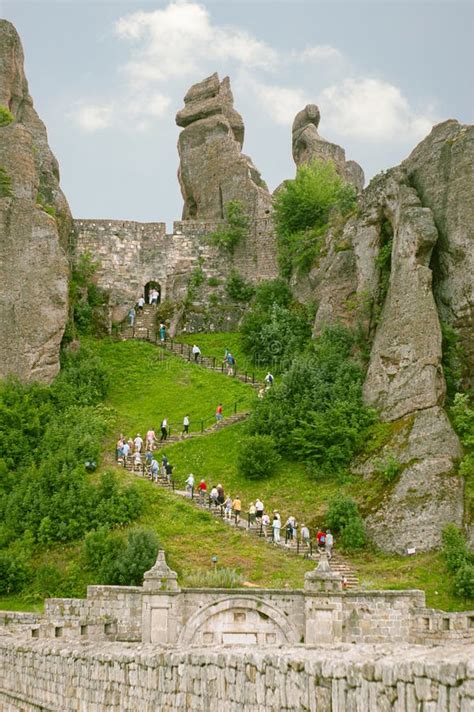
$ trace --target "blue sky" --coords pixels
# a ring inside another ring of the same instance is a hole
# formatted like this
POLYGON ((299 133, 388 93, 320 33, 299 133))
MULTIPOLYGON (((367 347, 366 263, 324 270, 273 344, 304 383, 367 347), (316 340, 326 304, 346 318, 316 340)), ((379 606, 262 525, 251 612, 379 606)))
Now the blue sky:
POLYGON ((310 101, 319 104, 321 112, 320 134, 344 147, 348 158, 358 160, 368 177, 403 160, 434 123, 450 118, 473 123, 472 68, 474 64, 474 5, 469 2, 337 2, 269 0, 202 2, 187 0, 104 2, 0 0, 0 15, 14 23, 23 41, 30 90, 39 114, 47 125, 50 143, 60 163, 62 184, 75 217, 128 219, 171 222, 181 217, 182 201, 176 176, 178 161, 176 146, 178 130, 173 119, 189 86, 217 70, 221 78, 229 73, 237 110, 242 114, 246 128, 244 152, 250 155, 271 189, 295 173, 291 153, 291 124, 295 113, 310 101))

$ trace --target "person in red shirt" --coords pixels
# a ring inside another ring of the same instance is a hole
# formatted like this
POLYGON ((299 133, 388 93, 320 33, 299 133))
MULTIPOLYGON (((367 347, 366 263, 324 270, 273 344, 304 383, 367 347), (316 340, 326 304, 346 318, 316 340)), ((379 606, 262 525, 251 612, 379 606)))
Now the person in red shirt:
POLYGON ((324 531, 320 529, 319 529, 317 533, 317 539, 318 547, 321 549, 325 547, 326 540, 326 536, 324 531))
POLYGON ((223 419, 223 407, 221 403, 219 403, 216 410, 216 421, 218 422, 223 419))
POLYGON ((207 492, 207 486, 204 480, 201 480, 198 486, 198 490, 200 498, 203 500, 207 492))

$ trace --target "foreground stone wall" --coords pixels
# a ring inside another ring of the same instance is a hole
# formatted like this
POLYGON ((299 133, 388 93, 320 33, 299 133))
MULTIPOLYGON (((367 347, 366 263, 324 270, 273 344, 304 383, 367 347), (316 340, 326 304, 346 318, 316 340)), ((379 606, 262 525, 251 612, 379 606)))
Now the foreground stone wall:
POLYGON ((148 645, 139 648, 111 643, 104 644, 33 641, 27 644, 19 639, 0 640, 0 709, 4 712, 47 710, 53 712, 133 712, 193 710, 205 712, 288 712, 292 711, 331 712, 468 712, 474 707, 474 647, 460 644, 447 648, 428 648, 420 646, 359 646, 343 645, 312 648, 258 649, 242 648, 237 652, 224 648, 178 652, 148 645))

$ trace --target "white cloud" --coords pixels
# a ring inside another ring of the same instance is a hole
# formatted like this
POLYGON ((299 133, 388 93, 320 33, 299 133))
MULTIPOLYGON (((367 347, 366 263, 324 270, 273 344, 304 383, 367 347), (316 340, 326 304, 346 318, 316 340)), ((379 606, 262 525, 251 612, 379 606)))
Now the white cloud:
POLYGON ((77 108, 70 113, 70 118, 83 130, 90 133, 104 129, 117 128, 124 130, 137 130, 144 131, 151 127, 156 119, 162 118, 166 114, 171 102, 170 98, 160 93, 155 93, 150 95, 140 94, 124 93, 119 100, 113 99, 107 102, 100 104, 87 103, 83 102, 76 104, 77 108))
POLYGON ((302 89, 286 87, 277 85, 271 85, 258 81, 247 76, 242 81, 242 86, 244 90, 251 90, 255 95, 258 101, 267 114, 275 123, 283 125, 291 125, 297 112, 301 110, 310 101, 302 89))
POLYGON ((170 4, 163 9, 146 12, 136 12, 121 18, 115 23, 115 29, 118 36, 135 44, 131 59, 124 64, 124 70, 129 78, 136 83, 145 84, 181 76, 196 75, 200 68, 211 60, 215 62, 231 61, 244 66, 262 69, 270 69, 278 63, 277 54, 272 48, 241 29, 216 25, 212 23, 207 9, 201 5, 191 2, 179 1, 170 4))
POLYGON ((294 52, 294 57, 300 61, 309 61, 313 60, 318 61, 335 61, 339 62, 344 59, 343 54, 336 48, 330 45, 317 45, 315 46, 310 46, 299 52, 294 52))
POLYGON ((341 135, 370 141, 418 139, 425 135, 433 125, 433 121, 427 116, 417 113, 411 106, 398 87, 382 80, 369 78, 360 78, 356 79, 346 79, 338 84, 327 87, 321 93, 319 103, 324 121, 324 125, 341 135))
POLYGON ((83 104, 79 104, 77 108, 71 115, 80 128, 87 132, 93 132, 102 129, 108 128, 111 124, 111 107, 106 105, 83 104))
POLYGON ((290 126, 297 112, 308 103, 319 101, 322 117, 323 136, 344 143, 345 139, 355 138, 372 143, 378 141, 405 142, 417 139, 427 133, 432 124, 427 111, 421 112, 414 109, 398 87, 380 79, 357 77, 356 69, 338 48, 328 44, 322 44, 287 50, 279 54, 263 41, 240 28, 215 24, 206 7, 191 0, 173 0, 166 6, 150 11, 138 11, 119 18, 114 25, 115 34, 124 45, 121 84, 111 91, 109 101, 82 101, 76 108, 72 116, 82 130, 90 132, 111 128, 147 130, 164 117, 171 122, 170 107, 181 101, 177 95, 177 86, 182 87, 181 78, 196 82, 217 69, 221 76, 228 71, 242 94, 253 94, 257 106, 276 124, 290 126), (285 76, 286 85, 268 81, 268 72, 277 69, 285 76), (299 86, 288 82, 288 76, 297 79, 299 86))

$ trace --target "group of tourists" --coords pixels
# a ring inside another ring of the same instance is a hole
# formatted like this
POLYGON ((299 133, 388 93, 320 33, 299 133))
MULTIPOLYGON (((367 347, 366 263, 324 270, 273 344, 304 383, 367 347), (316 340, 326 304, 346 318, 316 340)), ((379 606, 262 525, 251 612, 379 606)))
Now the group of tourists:
MULTIPOLYGON (((309 527, 303 522, 300 527, 293 514, 288 517, 283 525, 279 510, 273 510, 271 515, 265 511, 264 502, 259 498, 251 502, 247 511, 249 527, 261 527, 263 536, 267 539, 271 539, 275 545, 283 543, 282 530, 285 545, 289 547, 296 541, 299 529, 302 544, 306 547, 309 553, 312 549, 312 538, 309 527)), ((229 494, 226 495, 221 483, 214 485, 208 490, 208 486, 205 480, 201 479, 197 485, 193 474, 189 474, 185 482, 186 490, 192 498, 196 492, 201 503, 208 503, 210 507, 221 507, 224 519, 229 520, 233 519, 238 527, 242 516, 242 502, 239 495, 233 497, 229 494)), ((319 529, 315 535, 315 543, 318 550, 324 550, 330 560, 334 543, 334 538, 330 530, 319 529)))

